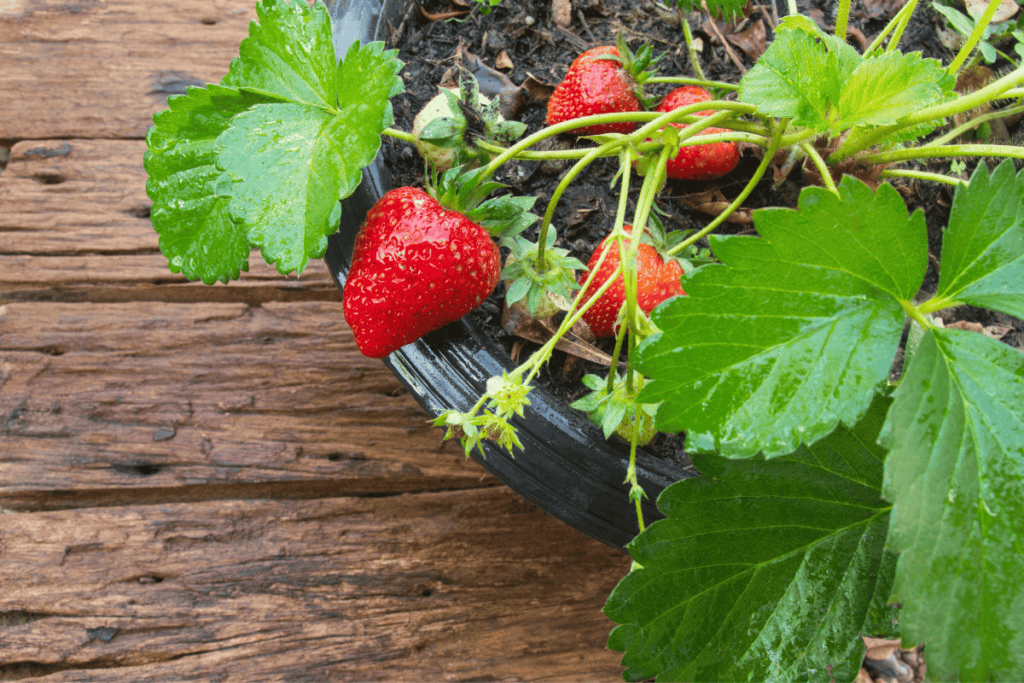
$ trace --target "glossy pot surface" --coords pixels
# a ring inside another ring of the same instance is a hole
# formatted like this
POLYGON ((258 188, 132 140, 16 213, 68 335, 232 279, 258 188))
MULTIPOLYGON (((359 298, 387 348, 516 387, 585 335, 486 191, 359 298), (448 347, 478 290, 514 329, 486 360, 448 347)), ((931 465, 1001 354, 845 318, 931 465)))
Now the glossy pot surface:
MULTIPOLYGON (((531 405, 525 409, 525 418, 513 420, 525 450, 511 454, 487 442, 487 458, 472 455, 490 472, 523 497, 595 539, 621 548, 637 534, 636 510, 628 497, 629 487, 623 482, 628 464, 628 449, 609 444, 597 427, 550 392, 536 386, 530 394, 531 405)), ((432 333, 390 355, 384 361, 417 400, 433 416, 449 409, 469 410, 483 393, 488 378, 515 367, 505 350, 481 332, 468 317, 432 333)), ((408 10, 408 0, 328 0, 337 52, 340 57, 357 38, 364 43, 384 39, 387 24, 397 28, 408 10)), ((355 193, 344 201, 340 230, 330 238, 325 260, 336 282, 343 289, 356 234, 366 213, 381 196, 391 189, 389 174, 380 156, 363 173, 364 181, 355 193)), ((643 504, 645 522, 662 517, 653 503, 664 488, 681 476, 678 469, 653 456, 638 454, 638 481, 650 497, 643 504)))

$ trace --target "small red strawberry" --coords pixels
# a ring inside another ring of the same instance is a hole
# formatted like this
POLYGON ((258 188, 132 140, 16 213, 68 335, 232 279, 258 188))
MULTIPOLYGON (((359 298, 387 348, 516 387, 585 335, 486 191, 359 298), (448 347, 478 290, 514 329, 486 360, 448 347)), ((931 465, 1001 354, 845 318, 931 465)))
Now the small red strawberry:
MULTIPOLYGON (((634 77, 622 63, 619 49, 614 46, 601 46, 586 51, 574 60, 565 78, 555 89, 548 102, 547 124, 552 125, 587 116, 607 113, 639 111, 640 105, 635 93, 637 83, 634 77), (610 56, 617 59, 608 59, 603 56, 610 56)), ((627 134, 635 129, 636 124, 631 122, 581 127, 575 130, 574 134, 585 135, 609 133, 627 134)))
POLYGON ((422 190, 403 186, 389 192, 369 211, 356 239, 351 266, 344 289, 344 314, 361 352, 368 357, 382 358, 429 332, 461 317, 481 304, 490 294, 498 283, 500 268, 499 251, 486 230, 459 212, 446 209, 435 199, 422 190))
MULTIPOLYGON (((668 161, 666 172, 669 178, 685 180, 711 180, 719 178, 732 171, 739 162, 740 154, 736 142, 721 142, 680 148, 678 155, 668 161)), ((665 113, 692 104, 713 100, 712 96, 705 89, 695 86, 684 86, 676 89, 669 93, 656 110, 665 113)), ((696 136, 728 132, 725 128, 709 127, 697 133, 696 136)), ((699 116, 711 116, 714 111, 702 111, 695 114, 699 116)), ((685 124, 671 124, 679 128, 684 128, 685 124)))
MULTIPOLYGON (((658 304, 675 295, 685 295, 680 280, 684 270, 676 259, 665 260, 651 244, 641 243, 637 255, 637 285, 638 305, 648 315, 658 304)), ((621 271, 615 282, 595 304, 583 315, 583 319, 597 337, 610 337, 616 334, 616 323, 620 310, 625 302, 625 285, 621 271)), ((597 272, 591 285, 582 295, 582 301, 588 300, 611 276, 621 262, 621 257, 616 241, 607 236, 598 246, 587 265, 593 271, 604 250, 610 246, 611 250, 597 272)), ((631 235, 632 226, 624 225, 624 231, 631 235)), ((632 240, 624 239, 623 243, 628 250, 632 240)))

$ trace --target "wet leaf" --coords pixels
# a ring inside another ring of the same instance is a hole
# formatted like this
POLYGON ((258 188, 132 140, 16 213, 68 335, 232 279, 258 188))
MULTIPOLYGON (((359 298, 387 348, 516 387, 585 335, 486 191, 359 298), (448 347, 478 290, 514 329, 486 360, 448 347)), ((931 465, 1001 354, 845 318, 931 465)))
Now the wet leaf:
POLYGON ((939 287, 937 297, 997 310, 1017 317, 1024 317, 1024 172, 1017 173, 1012 161, 1006 160, 990 174, 984 164, 980 164, 971 179, 969 186, 958 185, 951 211, 949 226, 944 234, 939 287))
POLYGON ((935 680, 1004 681, 1024 679, 1024 475, 1024 354, 985 336, 966 331, 932 328, 925 333, 902 379, 879 441, 892 449, 886 464, 884 495, 894 503, 890 542, 900 554, 893 596, 904 604, 900 619, 904 640, 929 643, 926 652, 929 677, 935 680))
POLYGON ((233 60, 229 72, 222 81, 224 85, 255 90, 276 95, 289 102, 332 108, 337 105, 336 61, 329 14, 321 1, 311 8, 304 2, 277 0, 262 0, 256 7, 259 23, 250 23, 249 36, 240 43, 239 57, 233 60))
POLYGON ((230 196, 222 189, 229 184, 230 176, 215 166, 220 149, 216 140, 234 117, 265 98, 212 84, 207 89, 189 88, 187 95, 168 98, 168 109, 153 116, 155 125, 148 133, 144 164, 149 177, 146 185, 147 193, 153 201, 152 224, 160 236, 159 247, 169 262, 169 269, 191 280, 200 280, 207 284, 239 278, 240 271, 247 270, 250 247, 243 226, 231 218, 229 210, 230 196))
POLYGON ((868 407, 876 386, 886 378, 905 323, 901 303, 915 297, 927 267, 926 228, 921 210, 909 217, 900 195, 887 184, 874 193, 861 182, 846 176, 840 185, 841 198, 821 188, 806 188, 800 195, 799 210, 769 209, 754 211, 754 224, 762 237, 742 236, 712 238, 712 250, 722 263, 694 269, 682 282, 688 296, 673 298, 655 310, 651 319, 662 332, 644 341, 635 354, 635 366, 652 381, 641 396, 643 403, 664 402, 657 415, 657 428, 669 432, 688 430, 711 433, 726 457, 751 457, 760 451, 770 457, 791 453, 800 443, 811 443, 832 431, 838 422, 853 425, 868 407))
MULTIPOLYGON (((393 121, 390 97, 401 91, 401 79, 396 75, 401 66, 393 51, 384 51, 382 42, 361 46, 357 40, 340 63, 331 66, 333 100, 329 108, 301 101, 257 105, 237 116, 217 140, 223 149, 218 157, 218 166, 230 173, 233 181, 231 207, 232 216, 245 224, 249 241, 262 249, 263 257, 282 273, 302 272, 310 258, 321 258, 326 249, 327 236, 336 231, 340 217, 339 200, 351 194, 362 180, 361 169, 371 162, 380 146, 380 132, 393 121)), ((267 70, 275 64, 273 56, 260 52, 259 56, 268 59, 267 70)))
POLYGON ((841 427, 816 444, 775 460, 732 461, 713 454, 694 455, 694 463, 704 476, 675 483, 661 494, 657 504, 667 519, 655 522, 628 546, 640 567, 621 580, 606 603, 605 613, 620 625, 611 633, 608 648, 624 652, 625 679, 639 681, 656 675, 660 681, 853 681, 866 651, 860 634, 874 626, 888 599, 896 557, 883 551, 890 507, 881 497, 884 451, 874 443, 891 400, 878 394, 864 418, 853 428, 841 427))

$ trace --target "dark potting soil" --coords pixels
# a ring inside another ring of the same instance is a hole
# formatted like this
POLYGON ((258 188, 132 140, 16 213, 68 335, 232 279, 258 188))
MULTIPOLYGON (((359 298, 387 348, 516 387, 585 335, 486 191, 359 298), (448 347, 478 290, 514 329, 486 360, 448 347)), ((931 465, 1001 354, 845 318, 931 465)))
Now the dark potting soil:
MULTIPOLYGON (((514 116, 533 132, 545 126, 546 102, 536 95, 560 82, 572 60, 587 48, 611 44, 622 34, 634 50, 647 41, 661 55, 659 75, 693 75, 676 14, 653 0, 574 0, 571 26, 560 28, 551 17, 552 0, 507 0, 486 15, 475 12, 458 20, 444 20, 445 14, 477 4, 472 1, 425 0, 413 4, 399 25, 389 27, 390 47, 398 47, 406 91, 394 99, 395 127, 409 131, 415 114, 438 93, 437 86, 451 76, 452 67, 475 56, 491 71, 480 83, 485 94, 505 87, 507 93, 520 93, 514 116), (534 96, 517 87, 532 84, 534 96)), ((597 243, 613 228, 618 190, 610 188, 618 163, 615 159, 597 160, 564 194, 551 221, 559 236, 557 243, 586 264, 597 243)), ((731 53, 748 69, 773 36, 772 28, 785 13, 785 2, 753 0, 741 22, 711 24, 705 15, 694 14, 689 21, 695 37, 703 43, 700 58, 707 78, 736 83, 742 74, 717 34, 738 36, 731 53)), ((692 206, 716 200, 730 201, 740 192, 761 161, 753 150, 745 150, 739 166, 724 178, 708 182, 670 181, 657 200, 667 230, 697 230, 713 217, 692 206)), ((925 210, 931 256, 923 293, 936 291, 942 228, 948 221, 953 191, 946 185, 898 179, 894 183, 911 207, 925 210)), ((517 195, 538 196, 535 212, 541 215, 569 162, 515 162, 505 165, 495 177, 517 195)), ((567 355, 557 350, 538 381, 570 403, 589 391, 578 380, 583 372, 604 376, 609 368, 589 362, 566 364, 567 355)), ((916 11, 899 47, 948 63, 952 56, 939 37, 940 18, 924 5, 916 11)), ((903 4, 886 0, 856 2, 850 18, 852 44, 864 48, 903 4)), ((500 321, 504 289, 500 283, 494 294, 472 316, 510 352, 524 360, 538 345, 507 334, 500 321)), ((779 183, 769 171, 745 204, 748 209, 769 206, 794 207, 803 183, 799 167, 779 183)), ((386 137, 383 152, 396 185, 423 186, 423 161, 411 145, 386 137)), ((996 313, 964 306, 944 316, 946 322, 962 320, 1012 328, 1003 341, 1024 349, 1024 322, 996 313)), ((644 451, 658 457, 672 459, 681 469, 691 469, 683 435, 659 435, 644 451)), ((829 31, 835 11, 828 0, 799 1, 798 7, 829 31)), ((747 223, 727 222, 718 230, 720 234, 754 233, 749 217, 747 223)), ((920 170, 948 171, 949 160, 920 164, 920 170)), ((674 86, 658 85, 647 88, 650 95, 664 95, 674 86)), ((566 149, 579 143, 565 135, 553 143, 566 149)), ((639 183, 631 191, 627 217, 633 214, 639 183)), ((613 340, 601 340, 596 345, 607 353, 613 352, 613 340)), ((894 364, 893 377, 900 376, 902 351, 894 364)), ((978 161, 967 159, 967 175, 978 161)))

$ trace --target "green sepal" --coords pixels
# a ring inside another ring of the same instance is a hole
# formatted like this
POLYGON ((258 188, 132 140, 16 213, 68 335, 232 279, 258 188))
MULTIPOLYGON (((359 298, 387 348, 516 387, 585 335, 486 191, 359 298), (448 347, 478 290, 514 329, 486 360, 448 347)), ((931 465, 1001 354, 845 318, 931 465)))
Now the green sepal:
POLYGON ((587 269, 578 259, 568 256, 568 250, 553 247, 554 231, 548 230, 548 243, 544 251, 545 267, 543 271, 538 270, 539 246, 519 236, 503 239, 502 244, 510 249, 511 253, 500 276, 508 285, 507 292, 515 294, 514 298, 506 298, 506 304, 511 305, 525 298, 528 313, 535 316, 541 311, 541 318, 553 315, 560 306, 551 299, 552 294, 568 301, 572 292, 580 287, 574 272, 587 269), (528 286, 523 284, 516 284, 526 279, 528 286), (510 285, 515 285, 514 292, 510 285))
POLYGON ((454 147, 461 143, 465 129, 465 121, 459 122, 455 117, 439 117, 427 124, 418 136, 420 140, 426 141, 439 147, 448 148, 454 147))

